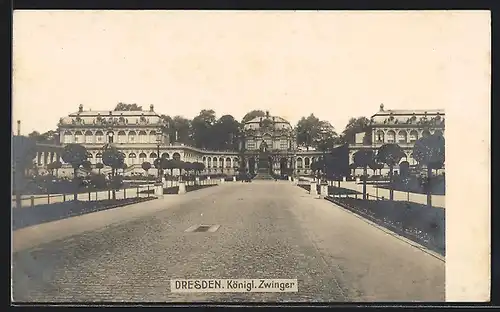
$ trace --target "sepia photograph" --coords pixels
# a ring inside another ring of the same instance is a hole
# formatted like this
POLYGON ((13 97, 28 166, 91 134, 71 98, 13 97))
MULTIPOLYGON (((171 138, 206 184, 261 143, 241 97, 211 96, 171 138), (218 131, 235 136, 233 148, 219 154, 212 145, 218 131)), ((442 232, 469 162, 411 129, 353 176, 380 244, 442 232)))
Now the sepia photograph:
POLYGON ((13 13, 11 200, 12 216, 11 298, 14 303, 154 302, 171 303, 416 302, 489 301, 490 209, 490 13, 485 11, 83 11, 18 10, 13 13))

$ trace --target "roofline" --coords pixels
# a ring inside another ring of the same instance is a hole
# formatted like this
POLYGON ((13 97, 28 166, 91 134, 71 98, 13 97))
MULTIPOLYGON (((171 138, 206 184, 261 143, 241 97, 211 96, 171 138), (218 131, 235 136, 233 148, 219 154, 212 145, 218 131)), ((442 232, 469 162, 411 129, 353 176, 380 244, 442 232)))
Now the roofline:
POLYGON ((431 114, 440 113, 445 114, 445 110, 443 109, 431 109, 427 110, 423 109, 424 110, 420 109, 417 111, 415 111, 411 113, 399 113, 398 110, 389 110, 379 111, 371 116, 371 117, 380 116, 390 115, 392 113, 393 116, 410 116, 414 114, 417 115, 426 115, 422 112, 427 112, 431 114))

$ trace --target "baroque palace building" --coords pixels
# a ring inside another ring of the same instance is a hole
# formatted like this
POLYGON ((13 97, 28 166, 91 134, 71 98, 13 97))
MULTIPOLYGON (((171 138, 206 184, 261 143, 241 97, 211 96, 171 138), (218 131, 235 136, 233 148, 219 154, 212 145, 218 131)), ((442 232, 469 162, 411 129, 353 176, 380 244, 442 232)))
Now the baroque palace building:
MULTIPOLYGON (((286 172, 298 175, 307 175, 311 173, 310 167, 313 161, 321 156, 323 152, 311 150, 307 151, 298 148, 293 127, 287 120, 277 116, 271 116, 268 111, 265 116, 252 119, 243 125, 243 136, 240 141, 240 151, 210 151, 189 146, 176 142, 170 142, 167 133, 167 126, 151 104, 149 111, 97 111, 85 110, 81 104, 78 111, 60 119, 58 126, 59 144, 54 145, 42 144, 37 145, 38 152, 35 161, 40 169, 44 169, 48 163, 58 160, 63 163, 61 156, 64 145, 70 143, 82 144, 88 151, 89 160, 94 164, 102 162, 102 147, 108 143, 114 144, 124 155, 128 168, 124 174, 143 174, 142 163, 146 161, 152 163, 158 156, 192 162, 201 162, 205 164, 205 174, 216 174, 220 173, 235 174, 238 167, 244 165, 250 173, 255 173, 261 168, 277 173, 286 172)), ((349 145, 349 162, 353 163, 353 156, 356 151, 363 149, 377 149, 385 143, 398 143, 404 150, 407 156, 400 161, 407 160, 411 166, 415 164, 412 153, 414 142, 421 137, 440 131, 444 136, 445 119, 444 110, 386 110, 382 103, 378 112, 371 116, 370 123, 371 136, 365 139, 366 133, 357 133, 355 142, 349 145)), ((73 172, 66 163, 60 172, 69 174, 73 172)), ((361 169, 357 169, 355 174, 361 174, 361 169)), ((151 168, 150 173, 155 174, 156 170, 151 168)), ((110 171, 104 168, 103 172, 110 171)))

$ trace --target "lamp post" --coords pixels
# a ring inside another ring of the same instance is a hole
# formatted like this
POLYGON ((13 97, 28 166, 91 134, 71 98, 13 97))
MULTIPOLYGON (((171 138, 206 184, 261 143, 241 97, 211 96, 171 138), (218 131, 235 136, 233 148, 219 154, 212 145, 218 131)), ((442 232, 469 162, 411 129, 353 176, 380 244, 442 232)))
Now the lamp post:
POLYGON ((157 157, 158 169, 157 167, 158 172, 158 176, 157 178, 159 183, 162 182, 162 174, 163 174, 161 161, 160 152, 160 147, 162 140, 162 135, 161 131, 158 130, 156 134, 157 148, 157 157))
POLYGON ((327 138, 328 132, 328 131, 325 126, 320 127, 320 131, 321 141, 319 145, 320 145, 323 153, 323 158, 322 183, 327 183, 326 179, 327 175, 326 170, 327 169, 326 162, 326 151, 328 147, 327 145, 327 141, 328 137, 327 138))

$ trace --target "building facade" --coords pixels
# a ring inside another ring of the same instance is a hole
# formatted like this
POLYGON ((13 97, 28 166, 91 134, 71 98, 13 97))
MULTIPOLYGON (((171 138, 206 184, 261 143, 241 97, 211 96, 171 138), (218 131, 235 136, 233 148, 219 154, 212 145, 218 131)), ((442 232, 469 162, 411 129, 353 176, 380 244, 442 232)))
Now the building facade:
MULTIPOLYGON (((369 129, 370 135, 369 140, 365 140, 365 133, 359 133, 356 137, 356 142, 350 145, 350 163, 354 162, 354 154, 357 150, 369 148, 375 150, 388 143, 396 143, 403 149, 406 155, 401 161, 408 161, 411 167, 417 164, 412 155, 413 148, 416 141, 421 138, 434 134, 440 134, 445 136, 445 113, 443 109, 415 110, 389 110, 385 109, 383 104, 381 104, 378 112, 371 116, 369 129)), ((356 174, 360 174, 362 169, 356 169, 356 174)), ((386 167, 384 171, 388 171, 386 167)))
MULTIPOLYGON (((205 174, 236 174, 239 167, 244 167, 253 174, 265 163, 270 172, 297 175, 311 175, 311 164, 322 156, 322 152, 311 150, 307 151, 299 149, 296 143, 296 136, 292 126, 288 121, 278 116, 272 116, 267 112, 265 116, 252 119, 243 125, 243 136, 240 142, 240 152, 222 151, 211 151, 170 142, 167 133, 168 126, 151 105, 149 111, 97 111, 85 110, 81 104, 78 111, 60 119, 58 126, 59 144, 54 145, 38 144, 38 151, 35 161, 41 170, 48 164, 57 160, 65 164, 61 157, 64 145, 71 143, 81 144, 88 150, 88 158, 92 164, 102 163, 102 147, 108 143, 114 144, 125 156, 125 162, 128 166, 124 174, 144 173, 141 166, 143 162, 153 163, 158 156, 192 162, 201 162, 205 164, 205 174), (265 153, 267 159, 261 159, 265 153)), ((407 160, 412 165, 416 164, 411 155, 414 143, 421 137, 439 132, 444 135, 445 117, 443 110, 386 110, 381 104, 378 112, 371 116, 370 122, 369 139, 365 138, 366 133, 360 133, 356 135, 355 143, 349 145, 349 162, 353 163, 354 152, 363 149, 375 150, 387 143, 397 143, 402 147, 406 155, 401 161, 407 160)), ((72 173, 70 166, 66 163, 60 172, 72 173)), ((360 174, 362 169, 356 169, 354 174, 360 174)), ((157 170, 151 169, 150 173, 155 174, 157 170)))

